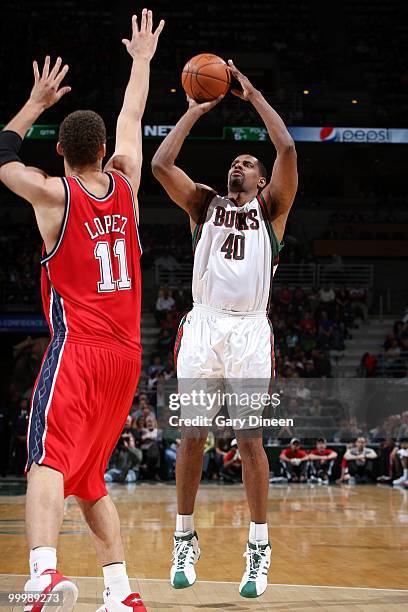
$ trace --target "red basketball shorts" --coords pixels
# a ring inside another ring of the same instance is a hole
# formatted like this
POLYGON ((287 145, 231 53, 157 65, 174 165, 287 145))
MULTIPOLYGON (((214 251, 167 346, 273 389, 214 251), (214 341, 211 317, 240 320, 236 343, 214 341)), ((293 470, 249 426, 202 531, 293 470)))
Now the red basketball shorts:
POLYGON ((120 435, 130 410, 140 373, 141 363, 140 358, 131 358, 109 349, 67 342, 54 337, 47 350, 33 391, 27 441, 28 453, 27 472, 33 463, 50 467, 62 473, 64 477, 64 496, 74 495, 87 500, 95 500, 107 494, 104 478, 104 474, 109 459, 120 435))

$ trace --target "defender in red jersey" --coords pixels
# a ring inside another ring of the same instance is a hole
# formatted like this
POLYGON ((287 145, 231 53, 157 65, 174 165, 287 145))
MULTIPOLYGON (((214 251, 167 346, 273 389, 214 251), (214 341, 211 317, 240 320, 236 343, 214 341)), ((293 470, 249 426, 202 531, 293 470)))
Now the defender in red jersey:
POLYGON ((141 358, 140 330, 141 288, 140 261, 141 249, 138 233, 138 214, 136 196, 140 181, 142 154, 141 120, 148 92, 149 68, 164 21, 153 32, 152 13, 144 8, 139 28, 135 15, 132 19, 132 38, 123 42, 133 61, 130 78, 117 124, 115 152, 103 170, 102 161, 106 153, 106 132, 102 117, 91 111, 79 111, 69 114, 61 124, 57 152, 64 157, 65 178, 49 177, 39 169, 24 166, 18 155, 22 138, 43 111, 57 102, 71 88, 60 85, 68 69, 59 58, 51 69, 48 55, 40 76, 37 61, 34 65, 35 82, 28 102, 0 134, 0 181, 33 205, 39 229, 44 241, 42 277, 42 297, 51 337, 33 392, 27 443, 28 447, 26 520, 31 576, 26 590, 48 592, 61 589, 64 593, 64 610, 72 609, 77 596, 76 586, 56 570, 56 546, 63 515, 64 496, 75 495, 92 534, 105 579, 104 611, 146 610, 139 595, 131 592, 125 564, 118 515, 104 484, 104 470, 125 423, 139 378, 141 358))

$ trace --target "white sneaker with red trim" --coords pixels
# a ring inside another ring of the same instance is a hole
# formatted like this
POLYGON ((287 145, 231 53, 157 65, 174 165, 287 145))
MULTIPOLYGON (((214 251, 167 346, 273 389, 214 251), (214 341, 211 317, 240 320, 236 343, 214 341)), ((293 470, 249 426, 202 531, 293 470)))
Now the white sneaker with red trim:
POLYGON ((25 592, 40 594, 34 603, 28 603, 24 608, 24 612, 45 612, 46 610, 54 612, 70 612, 74 606, 78 596, 78 590, 75 584, 69 579, 56 570, 52 569, 47 569, 37 578, 28 580, 24 588, 25 592))
POLYGON ((111 594, 107 588, 103 591, 104 605, 98 608, 97 612, 147 612, 139 593, 131 593, 122 601, 111 594))

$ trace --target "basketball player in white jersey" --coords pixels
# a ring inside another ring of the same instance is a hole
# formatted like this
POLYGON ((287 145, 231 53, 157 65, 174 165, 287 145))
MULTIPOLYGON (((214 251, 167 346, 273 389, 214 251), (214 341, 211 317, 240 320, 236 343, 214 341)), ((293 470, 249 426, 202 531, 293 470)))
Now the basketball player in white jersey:
MULTIPOLYGON (((264 122, 276 151, 271 180, 267 179, 263 164, 254 156, 247 154, 238 155, 232 162, 228 175, 228 195, 223 197, 204 184, 195 183, 175 163, 183 143, 197 120, 221 100, 200 104, 189 99, 189 108, 160 146, 152 161, 153 172, 172 200, 189 214, 194 249, 193 292, 194 307, 181 324, 176 344, 178 380, 223 379, 233 386, 246 379, 269 380, 273 369, 273 338, 267 316, 271 283, 283 237, 286 221, 297 190, 297 163, 294 143, 282 120, 261 94, 229 59, 229 68, 243 89, 231 92, 253 105, 264 122)), ((248 562, 238 591, 245 597, 257 597, 266 590, 271 551, 267 528, 268 462, 263 448, 261 435, 247 435, 248 424, 235 430, 242 462, 243 479, 251 516, 248 542, 245 555, 248 562)), ((176 477, 178 502, 171 582, 176 589, 192 586, 196 578, 194 566, 200 553, 193 515, 195 500, 202 472, 203 452, 207 431, 203 428, 196 437, 183 436, 177 458, 176 477)), ((214 417, 217 407, 208 415, 214 417)))

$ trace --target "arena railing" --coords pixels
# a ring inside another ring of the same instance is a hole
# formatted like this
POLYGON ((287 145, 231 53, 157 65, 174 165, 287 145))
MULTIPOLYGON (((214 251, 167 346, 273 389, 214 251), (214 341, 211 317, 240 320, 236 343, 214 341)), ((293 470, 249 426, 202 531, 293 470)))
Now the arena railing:
MULTIPOLYGON (((294 264, 280 264, 274 278, 274 285, 286 284, 290 286, 317 287, 328 285, 335 287, 357 287, 368 288, 373 286, 374 271, 372 265, 348 264, 331 264, 298 263, 294 264)), ((158 286, 167 285, 172 288, 179 286, 187 286, 191 285, 192 263, 175 264, 171 270, 160 264, 155 264, 155 279, 158 286)))
POLYGON ((365 264, 356 264, 331 263, 327 264, 317 264, 317 285, 319 286, 323 285, 340 286, 344 285, 350 288, 350 286, 368 288, 373 286, 374 276, 374 269, 373 265, 365 264))

